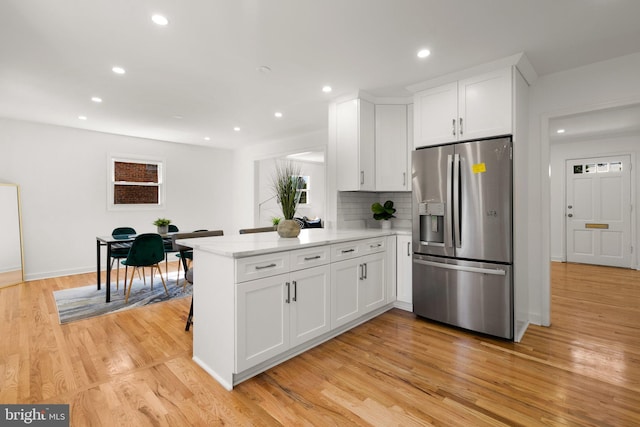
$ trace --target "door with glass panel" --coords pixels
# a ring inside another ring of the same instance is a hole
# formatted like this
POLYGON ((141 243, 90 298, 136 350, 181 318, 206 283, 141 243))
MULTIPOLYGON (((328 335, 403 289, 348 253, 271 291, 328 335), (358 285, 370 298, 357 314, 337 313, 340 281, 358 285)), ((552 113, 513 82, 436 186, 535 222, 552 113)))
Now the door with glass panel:
POLYGON ((566 160, 566 198, 565 215, 566 221, 567 261, 581 263, 632 268, 631 219, 631 164, 629 155, 622 156, 566 160))

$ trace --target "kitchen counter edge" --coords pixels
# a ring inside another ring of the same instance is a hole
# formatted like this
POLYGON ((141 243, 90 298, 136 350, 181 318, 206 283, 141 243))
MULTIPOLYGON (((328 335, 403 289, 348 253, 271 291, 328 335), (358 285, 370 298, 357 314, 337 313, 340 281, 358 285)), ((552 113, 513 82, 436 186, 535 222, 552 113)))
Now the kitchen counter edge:
POLYGON ((403 229, 392 229, 388 230, 376 229, 344 229, 340 230, 320 229, 302 229, 298 238, 280 238, 276 232, 231 235, 186 239, 179 239, 176 243, 205 252, 232 258, 240 258, 325 245, 385 236, 404 235, 410 235, 411 231, 403 229))

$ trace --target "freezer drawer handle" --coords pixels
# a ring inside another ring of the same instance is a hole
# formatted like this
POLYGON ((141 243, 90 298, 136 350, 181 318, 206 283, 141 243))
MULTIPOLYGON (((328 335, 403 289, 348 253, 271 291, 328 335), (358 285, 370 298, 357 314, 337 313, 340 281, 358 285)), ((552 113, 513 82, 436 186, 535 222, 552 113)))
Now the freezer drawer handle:
POLYGON ((506 271, 502 269, 490 269, 473 267, 469 267, 447 264, 440 263, 415 259, 414 262, 416 263, 434 267, 447 269, 477 273, 489 274, 493 275, 506 276, 506 271))

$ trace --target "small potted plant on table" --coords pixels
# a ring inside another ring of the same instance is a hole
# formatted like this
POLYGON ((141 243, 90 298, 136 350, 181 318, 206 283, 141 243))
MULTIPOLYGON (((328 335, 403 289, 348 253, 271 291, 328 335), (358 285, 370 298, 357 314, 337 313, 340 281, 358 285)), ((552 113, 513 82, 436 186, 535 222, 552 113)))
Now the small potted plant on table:
POLYGON ((162 218, 157 218, 153 223, 156 227, 157 225, 157 230, 158 234, 167 234, 168 232, 168 227, 171 222, 171 220, 170 219, 162 218))

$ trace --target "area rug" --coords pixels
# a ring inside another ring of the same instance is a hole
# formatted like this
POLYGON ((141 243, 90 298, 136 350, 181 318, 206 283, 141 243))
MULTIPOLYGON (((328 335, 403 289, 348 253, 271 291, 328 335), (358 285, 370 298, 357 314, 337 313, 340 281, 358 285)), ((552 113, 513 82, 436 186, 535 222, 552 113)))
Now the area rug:
POLYGON ((146 277, 146 286, 141 278, 134 279, 129 301, 125 304, 125 296, 120 282, 120 288, 117 292, 114 282, 111 286, 111 302, 105 303, 105 295, 104 282, 101 290, 97 290, 96 284, 81 287, 61 290, 53 292, 57 307, 60 324, 102 315, 119 312, 151 304, 189 296, 192 294, 192 287, 189 283, 183 291, 183 277, 180 281, 180 286, 176 286, 176 273, 172 272, 166 282, 169 295, 166 294, 159 276, 154 277, 153 291, 150 286, 150 277, 146 277))

